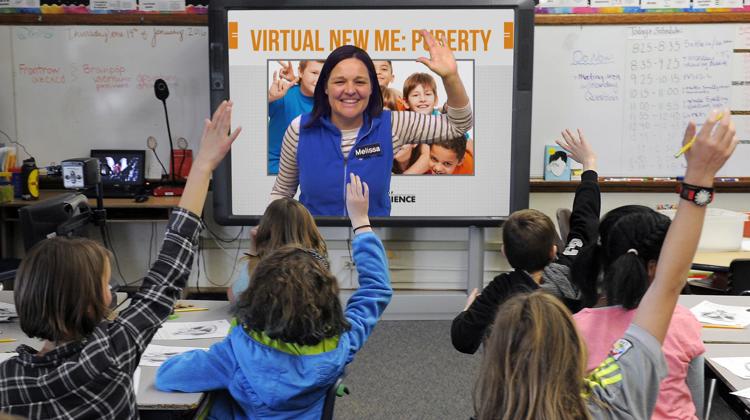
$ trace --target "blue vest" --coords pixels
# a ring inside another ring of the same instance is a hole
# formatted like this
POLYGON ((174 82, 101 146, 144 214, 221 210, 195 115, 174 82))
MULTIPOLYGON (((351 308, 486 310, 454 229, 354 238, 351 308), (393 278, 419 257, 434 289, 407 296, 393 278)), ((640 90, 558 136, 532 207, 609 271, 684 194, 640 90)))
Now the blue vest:
POLYGON ((369 188, 369 216, 389 216, 391 208, 389 193, 392 167, 393 153, 391 123, 391 115, 389 111, 384 111, 379 117, 371 118, 365 115, 354 146, 351 150, 348 157, 344 158, 341 149, 341 131, 331 123, 329 117, 322 117, 309 128, 310 114, 302 114, 297 155, 299 173, 300 201, 313 215, 326 216, 346 216, 346 185, 349 181, 349 172, 359 175, 369 188))

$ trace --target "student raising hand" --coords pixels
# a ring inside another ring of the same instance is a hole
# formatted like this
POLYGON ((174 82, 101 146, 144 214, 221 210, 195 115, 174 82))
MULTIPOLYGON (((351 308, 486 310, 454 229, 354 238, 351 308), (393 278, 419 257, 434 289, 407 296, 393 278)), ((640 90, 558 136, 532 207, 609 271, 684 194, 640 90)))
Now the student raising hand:
POLYGON ((200 216, 202 212, 207 192, 210 175, 229 151, 233 142, 239 135, 241 128, 237 128, 230 134, 232 101, 222 101, 210 120, 205 120, 199 151, 191 168, 183 195, 180 201, 179 206, 200 216))
POLYGON ((369 189, 367 183, 363 182, 358 175, 350 172, 350 181, 347 185, 346 190, 346 205, 348 214, 355 234, 372 231, 370 224, 368 215, 369 199, 369 189))
MULTIPOLYGON (((660 263, 657 267, 654 280, 642 300, 633 322, 646 330, 660 342, 663 342, 678 296, 685 283, 697 246, 704 220, 706 206, 712 197, 714 176, 732 154, 738 142, 735 133, 735 128, 728 109, 719 114, 715 111, 711 113, 699 132, 691 149, 685 153, 687 167, 681 191, 692 191, 693 199, 685 198, 688 194, 682 194, 675 217, 667 233, 659 258, 660 263), (723 115, 722 120, 717 120, 718 115, 723 115)), ((690 121, 685 133, 683 144, 687 143, 695 136, 696 128, 694 123, 690 121)))
POLYGON ((557 139, 556 143, 560 146, 577 162, 581 163, 583 166, 583 171, 592 170, 597 171, 597 157, 589 142, 587 142, 581 130, 577 128, 577 136, 570 129, 566 129, 561 132, 562 139, 557 139))
POLYGON ((279 78, 279 72, 274 71, 273 76, 273 80, 269 89, 268 96, 268 103, 273 102, 285 96, 287 92, 295 83, 287 81, 283 76, 279 78))

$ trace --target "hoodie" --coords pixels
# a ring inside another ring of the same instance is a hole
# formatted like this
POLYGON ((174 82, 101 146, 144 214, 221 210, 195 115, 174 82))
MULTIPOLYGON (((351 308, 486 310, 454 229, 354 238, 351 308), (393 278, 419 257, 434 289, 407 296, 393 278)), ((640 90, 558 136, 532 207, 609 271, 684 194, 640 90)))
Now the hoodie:
POLYGON ((392 293, 384 247, 375 234, 368 232, 357 235, 353 242, 353 256, 358 272, 360 286, 346 304, 345 315, 352 329, 343 333, 339 337, 325 340, 318 346, 299 346, 270 339, 260 332, 249 332, 243 328, 234 328, 224 340, 211 346, 208 351, 196 350, 172 357, 157 370, 156 388, 165 391, 200 392, 226 389, 231 398, 225 393, 215 400, 209 418, 258 419, 320 419, 327 390, 343 374, 345 366, 353 360, 355 353, 361 349, 390 300, 392 293), (293 351, 303 347, 301 352, 293 351))

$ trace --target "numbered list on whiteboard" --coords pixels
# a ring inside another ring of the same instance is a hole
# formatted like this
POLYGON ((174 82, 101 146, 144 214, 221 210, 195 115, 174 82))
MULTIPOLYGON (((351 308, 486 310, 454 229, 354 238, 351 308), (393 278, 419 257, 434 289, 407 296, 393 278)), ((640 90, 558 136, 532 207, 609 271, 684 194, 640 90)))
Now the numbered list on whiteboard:
POLYGON ((691 31, 687 33, 680 26, 638 26, 629 28, 629 36, 626 47, 625 78, 626 94, 623 125, 624 129, 621 154, 622 162, 628 172, 657 176, 680 176, 684 170, 684 159, 676 159, 672 156, 679 149, 687 122, 692 120, 701 125, 710 110, 729 106, 730 98, 731 63, 734 37, 733 33, 724 34, 713 31, 691 31))

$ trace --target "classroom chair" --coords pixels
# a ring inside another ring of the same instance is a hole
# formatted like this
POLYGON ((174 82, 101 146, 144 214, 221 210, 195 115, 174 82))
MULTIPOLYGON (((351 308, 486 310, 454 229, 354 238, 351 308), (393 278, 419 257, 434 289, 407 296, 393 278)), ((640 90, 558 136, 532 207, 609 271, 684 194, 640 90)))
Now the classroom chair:
POLYGON ((344 374, 336 380, 336 381, 329 389, 326 396, 322 413, 321 420, 333 420, 334 407, 336 398, 341 397, 350 393, 348 388, 343 382, 344 374))
POLYGON ((570 224, 571 210, 567 208, 558 208, 556 211, 556 216, 559 234, 559 235, 556 239, 556 244, 558 248, 558 253, 562 253, 565 248, 567 244, 567 239, 570 229, 570 224))
POLYGON ((732 295, 750 295, 750 259, 735 259, 730 263, 728 279, 728 292, 732 295))

